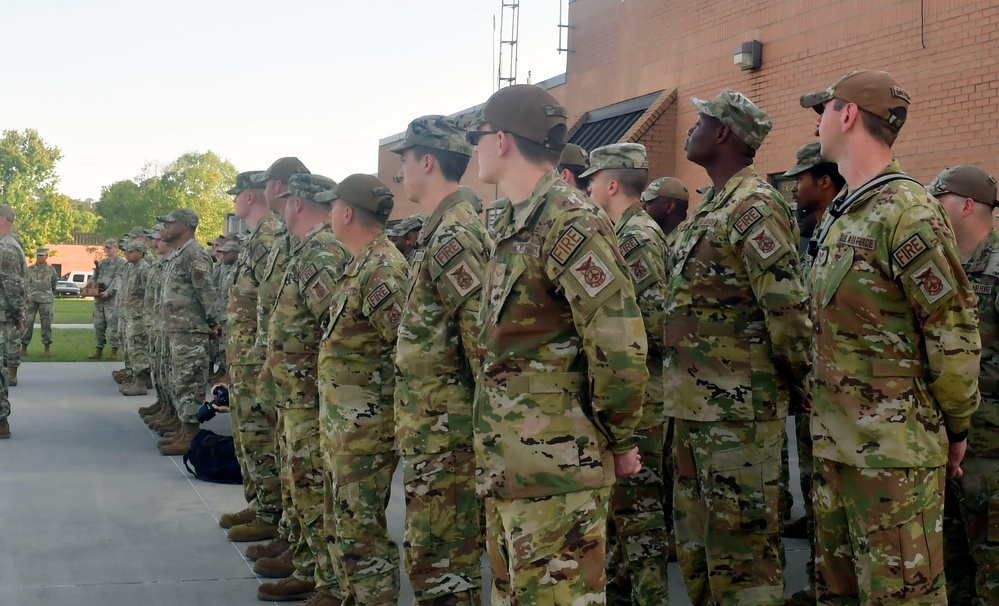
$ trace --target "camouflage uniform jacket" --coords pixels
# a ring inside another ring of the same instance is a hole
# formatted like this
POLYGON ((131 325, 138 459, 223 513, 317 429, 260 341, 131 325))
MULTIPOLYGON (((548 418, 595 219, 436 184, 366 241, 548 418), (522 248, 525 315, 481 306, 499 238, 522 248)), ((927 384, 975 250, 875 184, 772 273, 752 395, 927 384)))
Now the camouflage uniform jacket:
MULTIPOLYGON (((812 268, 811 310, 814 324, 811 385, 814 456, 862 468, 907 468, 943 466, 947 460, 948 440, 945 429, 957 435, 967 429, 979 399, 977 379, 981 352, 975 294, 961 266, 951 225, 941 206, 917 183, 896 180, 866 193, 833 222, 828 215, 831 226, 819 246, 812 268)), ((897 162, 892 162, 884 172, 900 172, 897 162)), ((845 189, 833 203, 834 207, 847 194, 845 189)))
POLYGON ((328 324, 320 346, 319 361, 320 380, 323 387, 323 408, 321 419, 329 450, 335 455, 366 455, 392 452, 395 441, 394 408, 394 362, 397 331, 409 283, 406 260, 383 232, 362 248, 333 288, 328 324))
POLYGON ((319 345, 324 323, 327 319, 334 286, 350 259, 350 254, 335 237, 328 223, 323 222, 312 228, 290 251, 290 257, 268 325, 266 369, 274 380, 273 392, 277 405, 286 408, 316 408, 319 404, 319 394, 317 386, 319 345))
POLYGON ((127 263, 122 257, 115 256, 110 258, 105 258, 101 260, 96 264, 94 273, 90 281, 99 285, 104 285, 104 290, 108 290, 109 294, 108 299, 97 299, 97 302, 111 303, 114 299, 114 294, 113 285, 118 272, 126 267, 127 263))
POLYGON ((235 263, 231 265, 225 265, 224 263, 219 265, 217 278, 218 298, 216 305, 216 316, 223 325, 227 322, 228 318, 228 300, 231 287, 234 282, 234 277, 237 267, 235 263))
POLYGON ((136 264, 130 264, 128 281, 123 290, 124 296, 122 312, 129 325, 134 324, 142 329, 136 331, 141 333, 146 331, 144 319, 145 309, 145 296, 151 270, 148 261, 144 258, 136 264))
POLYGON ((26 295, 24 277, 27 269, 23 249, 11 232, 0 237, 0 287, 2 291, 0 298, 0 322, 16 323, 24 318, 26 305, 26 295))
POLYGON ((525 202, 507 206, 496 223, 497 240, 493 256, 487 264, 480 321, 483 356, 473 417, 478 493, 504 499, 536 498, 609 486, 615 482, 613 453, 625 453, 638 443, 633 432, 640 420, 648 372, 646 366, 647 341, 633 286, 607 215, 579 192, 548 171, 525 202))
MULTIPOLYGON (((271 246, 262 265, 254 267, 254 276, 258 276, 257 288, 256 319, 257 325, 253 344, 246 354, 247 364, 257 360, 263 363, 269 354, 268 349, 269 322, 283 284, 292 246, 298 243, 298 239, 288 231, 284 218, 275 214, 278 224, 271 223, 266 227, 260 227, 261 232, 269 231, 271 246)), ((261 244, 267 244, 267 233, 262 233, 261 244)), ((259 255, 260 247, 256 245, 250 254, 259 255)), ((270 215, 263 221, 271 221, 270 215)), ((248 244, 244 249, 249 250, 248 244)))
POLYGON ((732 176, 719 193, 710 187, 690 217, 675 230, 676 235, 668 264, 671 270, 667 292, 665 371, 666 415, 697 422, 773 420, 787 417, 792 388, 800 397, 808 366, 809 325, 807 296, 799 271, 797 226, 785 201, 750 165, 732 176))
POLYGON ((976 412, 972 415, 968 441, 968 456, 999 458, 999 343, 996 338, 999 334, 999 235, 991 229, 986 238, 980 243, 967 262, 962 265, 978 298, 979 327, 982 349, 979 378, 981 402, 976 412))
POLYGON ((258 316, 257 309, 260 285, 264 278, 263 274, 269 255, 275 244, 275 234, 279 229, 283 229, 283 220, 275 213, 271 212, 264 215, 252 230, 239 255, 226 305, 226 319, 225 326, 227 363, 231 365, 236 364, 247 364, 258 365, 263 363, 266 352, 265 348, 257 349, 258 357, 250 359, 249 355, 257 338, 258 324, 258 316))
POLYGON ((166 332, 208 333, 217 322, 214 316, 217 289, 210 276, 211 268, 210 255, 197 241, 192 238, 167 256, 161 284, 159 314, 166 332))
POLYGON ((34 264, 26 268, 25 280, 27 291, 31 301, 39 303, 51 303, 54 299, 55 290, 58 277, 54 268, 50 265, 41 266, 34 264))
POLYGON ((143 303, 143 313, 146 330, 150 335, 160 334, 163 329, 159 314, 161 288, 163 271, 165 267, 165 257, 158 257, 150 263, 143 303))
POLYGON ((399 450, 405 455, 437 453, 472 448, 472 404, 479 365, 478 354, 478 321, 483 270, 493 244, 482 222, 460 192, 454 192, 441 202, 420 234, 411 283, 398 333, 395 420, 399 450))
POLYGON ((647 365, 649 375, 641 422, 636 429, 648 429, 664 423, 663 357, 663 344, 666 302, 665 293, 667 276, 665 266, 667 250, 666 238, 658 224, 636 203, 625 211, 615 226, 615 233, 635 288, 637 302, 643 317, 648 343, 647 365))

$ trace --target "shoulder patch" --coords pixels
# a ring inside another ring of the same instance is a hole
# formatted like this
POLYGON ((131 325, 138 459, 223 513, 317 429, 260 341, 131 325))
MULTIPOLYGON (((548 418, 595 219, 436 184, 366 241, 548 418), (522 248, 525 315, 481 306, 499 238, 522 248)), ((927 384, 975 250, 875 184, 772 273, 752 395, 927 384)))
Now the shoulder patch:
POLYGON ((208 264, 202 261, 195 261, 192 266, 194 270, 201 272, 208 272, 209 268, 208 264))
POLYGON ((933 260, 931 260, 911 273, 911 278, 916 284, 931 305, 953 289, 933 260))
POLYGON ((640 245, 638 240, 635 236, 631 236, 623 242, 620 246, 621 254, 626 257, 630 253, 637 249, 640 245))
POLYGON ((551 255, 560 265, 564 265, 572 255, 586 239, 586 236, 579 231, 576 227, 571 226, 563 234, 556 243, 552 251, 551 255))
POLYGON ((386 318, 391 325, 395 326, 400 322, 402 315, 402 310, 397 302, 393 302, 391 305, 386 308, 386 318))
POLYGON ((892 253, 892 257, 898 265, 900 269, 904 268, 910 263, 921 255, 928 248, 926 243, 918 233, 912 236, 907 240, 892 253))
POLYGON ((251 256, 254 262, 259 262, 262 257, 267 254, 267 248, 262 244, 258 244, 253 250, 251 256))
POLYGON ((464 250, 464 248, 458 240, 453 238, 446 242, 434 256, 435 260, 439 266, 444 267, 447 263, 464 250))
POLYGON ((382 303, 390 297, 391 292, 386 283, 382 282, 367 296, 366 301, 372 310, 377 308, 382 303))
POLYGON ((582 257, 575 265, 571 267, 571 273, 591 297, 595 296, 613 282, 614 278, 609 271, 607 267, 594 253, 590 252, 582 257))
POLYGON ((471 271, 466 261, 462 261, 453 269, 448 271, 446 275, 448 279, 454 286, 460 296, 463 297, 474 289, 480 285, 480 280, 471 271))
POLYGON ((317 301, 321 301, 331 293, 322 279, 316 280, 308 287, 308 291, 313 298, 317 301))
POLYGON ((512 251, 516 254, 526 254, 530 256, 536 257, 540 256, 540 248, 538 245, 526 242, 516 242, 512 244, 512 251))
POLYGON ((782 246, 773 236, 768 227, 764 226, 748 238, 751 245, 757 252, 764 261, 782 249, 782 246))
POLYGON ((762 214, 756 207, 750 207, 736 222, 734 227, 739 234, 744 234, 758 221, 763 218, 762 214))
POLYGON ((642 283, 651 273, 651 271, 643 258, 640 257, 633 262, 629 263, 629 267, 636 285, 642 283))
POLYGON ((425 250, 420 250, 414 252, 412 256, 412 264, 418 264, 422 262, 425 256, 425 250))
POLYGON ((313 263, 309 263, 306 267, 301 273, 299 279, 302 284, 307 284, 311 278, 315 276, 318 271, 313 263))

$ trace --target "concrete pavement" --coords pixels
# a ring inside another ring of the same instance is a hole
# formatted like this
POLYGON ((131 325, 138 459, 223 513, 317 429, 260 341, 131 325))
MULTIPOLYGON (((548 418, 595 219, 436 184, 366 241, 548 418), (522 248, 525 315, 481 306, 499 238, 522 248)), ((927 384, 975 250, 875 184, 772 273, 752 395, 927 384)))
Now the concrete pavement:
MULTIPOLYGON (((254 595, 260 582, 243 556, 246 544, 231 543, 216 523, 220 514, 244 508, 241 487, 200 482, 185 471, 180 457, 162 457, 155 448, 156 436, 146 428, 134 410, 155 400, 153 396, 122 398, 109 374, 121 363, 34 363, 21 364, 18 386, 11 388, 11 440, 0 440, 0 606, 85 606, 133 604, 173 606, 259 604, 254 595)), ((788 561, 787 594, 802 587, 806 541, 786 540, 788 561)), ((400 479, 397 473, 388 514, 391 534, 401 543, 404 510, 400 479)), ((671 605, 688 604, 675 564, 670 567, 671 605)), ((219 433, 229 433, 228 417, 221 414, 205 426, 219 433)), ((404 585, 399 604, 412 605, 412 593, 403 573, 404 585)), ((794 515, 801 515, 800 494, 794 515)))

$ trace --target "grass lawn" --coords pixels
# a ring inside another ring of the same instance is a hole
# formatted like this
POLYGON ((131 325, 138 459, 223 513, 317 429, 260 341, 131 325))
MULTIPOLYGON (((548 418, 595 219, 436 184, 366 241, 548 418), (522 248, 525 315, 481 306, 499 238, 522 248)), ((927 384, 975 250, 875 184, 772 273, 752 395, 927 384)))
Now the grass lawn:
POLYGON ((93 299, 81 299, 77 298, 69 299, 60 299, 56 298, 54 302, 54 323, 61 324, 89 324, 93 322, 93 299))
MULTIPOLYGON (((43 346, 40 339, 40 329, 35 329, 32 341, 28 348, 28 355, 21 358, 23 362, 70 362, 89 361, 87 357, 94 352, 94 329, 53 329, 52 357, 43 357, 43 346)), ((58 311, 56 311, 56 321, 60 321, 58 311)), ((110 350, 104 352, 106 357, 110 350)), ((119 360, 121 355, 119 351, 119 360)))

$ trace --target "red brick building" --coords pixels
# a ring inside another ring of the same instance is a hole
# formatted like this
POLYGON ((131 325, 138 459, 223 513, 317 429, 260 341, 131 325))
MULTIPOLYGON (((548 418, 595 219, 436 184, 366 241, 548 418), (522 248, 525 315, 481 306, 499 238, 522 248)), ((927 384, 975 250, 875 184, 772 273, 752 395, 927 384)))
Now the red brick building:
MULTIPOLYGON (((683 150, 687 130, 697 118, 689 97, 712 98, 726 86, 743 92, 769 113, 775 125, 756 157, 759 172, 776 176, 793 164, 795 149, 814 138, 814 112, 799 107, 800 94, 823 89, 841 75, 855 69, 880 69, 890 72, 913 97, 909 117, 893 150, 905 170, 927 184, 944 166, 971 162, 999 175, 999 145, 995 101, 999 96, 999 5, 998 1, 908 0, 831 0, 823 3, 804 0, 568 0, 568 57, 564 83, 550 81, 553 93, 570 109, 571 140, 593 144, 632 141, 647 145, 652 178, 669 174, 681 178, 692 190, 710 182, 702 169, 686 160, 683 150), (733 48, 752 39, 762 42, 762 66, 745 72, 733 64, 733 48)), ((398 157, 385 151, 395 142, 391 136, 380 141, 379 176, 388 183, 398 168, 398 157)), ((486 200, 494 198, 494 188, 476 182, 474 160, 464 181, 478 189, 486 200)), ((396 217, 412 214, 416 207, 399 203, 396 217)))

